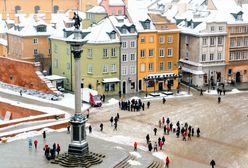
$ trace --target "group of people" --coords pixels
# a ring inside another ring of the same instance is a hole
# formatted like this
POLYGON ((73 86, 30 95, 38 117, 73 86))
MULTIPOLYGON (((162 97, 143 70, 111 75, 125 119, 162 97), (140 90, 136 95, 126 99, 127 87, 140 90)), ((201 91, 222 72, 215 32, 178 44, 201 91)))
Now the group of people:
POLYGON ((47 160, 55 159, 56 155, 56 151, 58 156, 59 155, 61 148, 60 150, 60 146, 58 143, 56 146, 56 143, 54 143, 52 148, 49 147, 48 144, 45 144, 44 149, 43 147, 44 153, 44 154, 47 160))
MULTIPOLYGON (((145 103, 140 100, 142 99, 133 99, 130 101, 131 100, 123 101, 119 101, 119 107, 121 110, 134 111, 134 112, 136 111, 140 111, 142 109, 143 112, 145 109, 145 103)), ((150 101, 148 101, 147 104, 147 109, 149 109, 150 105, 150 101)))
MULTIPOLYGON (((117 131, 117 127, 119 119, 120 117, 118 112, 117 115, 115 117, 111 116, 110 121, 110 125, 111 127, 114 126, 114 129, 112 130, 117 131)), ((101 133, 103 130, 103 126, 104 126, 102 122, 100 124, 100 129, 101 133)), ((92 131, 92 128, 90 124, 89 129, 89 133, 93 132, 92 131)))

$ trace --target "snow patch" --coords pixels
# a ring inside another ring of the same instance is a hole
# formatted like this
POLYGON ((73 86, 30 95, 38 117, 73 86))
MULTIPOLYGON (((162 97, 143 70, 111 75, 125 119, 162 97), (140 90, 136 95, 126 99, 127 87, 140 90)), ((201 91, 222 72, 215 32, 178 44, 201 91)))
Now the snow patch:
POLYGON ((152 155, 162 160, 164 160, 167 156, 165 153, 161 152, 153 152, 152 155))
POLYGON ((125 149, 119 146, 115 146, 114 149, 118 149, 123 150, 125 149))
POLYGON ((111 98, 110 101, 109 99, 107 104, 104 105, 108 105, 106 106, 117 104, 119 101, 117 99, 111 98))
POLYGON ((141 157, 140 153, 133 151, 135 152, 129 152, 133 157, 137 158, 141 158, 141 157))
POLYGON ((133 160, 128 160, 127 162, 131 165, 141 165, 141 163, 137 161, 133 160))

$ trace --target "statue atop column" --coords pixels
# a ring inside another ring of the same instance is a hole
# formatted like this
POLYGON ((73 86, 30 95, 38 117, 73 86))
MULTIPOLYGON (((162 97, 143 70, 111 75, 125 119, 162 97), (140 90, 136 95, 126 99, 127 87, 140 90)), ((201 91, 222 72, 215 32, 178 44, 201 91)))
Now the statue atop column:
POLYGON ((73 20, 76 21, 74 23, 74 27, 77 29, 81 28, 80 27, 80 23, 82 20, 76 12, 74 12, 73 20))

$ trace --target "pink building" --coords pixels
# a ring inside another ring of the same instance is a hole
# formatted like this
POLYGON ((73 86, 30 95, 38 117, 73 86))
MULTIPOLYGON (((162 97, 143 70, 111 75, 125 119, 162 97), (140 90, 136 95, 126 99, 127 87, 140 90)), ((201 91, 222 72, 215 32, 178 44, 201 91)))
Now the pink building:
POLYGON ((106 11, 109 16, 114 15, 125 15, 126 8, 127 6, 127 1, 129 0, 102 0, 100 4, 100 6, 103 6, 104 7, 106 11))

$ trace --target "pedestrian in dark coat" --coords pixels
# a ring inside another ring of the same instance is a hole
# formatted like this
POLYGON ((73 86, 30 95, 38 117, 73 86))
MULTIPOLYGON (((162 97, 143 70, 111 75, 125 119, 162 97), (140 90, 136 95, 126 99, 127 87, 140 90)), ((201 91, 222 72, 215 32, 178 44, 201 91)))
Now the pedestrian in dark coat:
POLYGON ((162 102, 163 100, 163 104, 165 104, 166 100, 163 96, 162 102))
POLYGON ((147 104, 147 109, 149 109, 150 105, 150 101, 148 101, 147 104))
POLYGON ((100 131, 103 131, 103 123, 101 123, 100 126, 100 131))
POLYGON ((212 167, 213 168, 214 168, 216 164, 214 160, 211 160, 210 164, 212 167))
POLYGON ((158 145, 160 145, 161 138, 159 136, 158 141, 158 145))
POLYGON ((102 101, 105 102, 105 95, 103 93, 102 97, 102 101))
POLYGON ((46 137, 46 131, 43 131, 43 138, 45 141, 46 137))
POLYGON ((61 149, 59 144, 57 144, 57 149, 56 147, 57 155, 59 155, 61 149))
POLYGON ((92 131, 92 128, 90 124, 89 126, 89 133, 93 132, 92 131))
POLYGON ((114 125, 114 130, 118 131, 117 130, 117 122, 115 122, 114 125))
POLYGON ((166 118, 162 117, 162 122, 163 126, 165 123, 165 119, 166 118))
POLYGON ((173 125, 172 121, 170 124, 170 131, 172 131, 173 125))
POLYGON ((204 95, 203 94, 203 90, 201 88, 200 92, 200 96, 204 95))
POLYGON ((149 134, 147 134, 146 137, 147 145, 149 143, 150 139, 149 134))
POLYGON ((70 134, 70 124, 68 124, 67 129, 67 133, 70 134))
POLYGON ((153 148, 152 145, 152 144, 149 140, 148 146, 148 150, 151 152, 153 148))
POLYGON ((197 128, 197 137, 200 137, 200 130, 201 129, 197 128))
POLYGON ((219 95, 218 100, 218 105, 221 101, 221 97, 219 95))
POLYGON ((117 116, 116 116, 119 121, 120 115, 119 117, 119 113, 117 113, 117 116))
POLYGON ((194 136, 194 128, 191 129, 192 136, 194 136))
POLYGON ((142 103, 142 109, 144 112, 145 105, 146 104, 142 103))
POLYGON ((113 119, 114 121, 113 116, 111 116, 110 120, 111 124, 111 128, 113 125, 113 119))
POLYGON ((154 134, 156 137, 157 129, 157 128, 154 128, 154 134))
POLYGON ((224 88, 223 90, 223 94, 225 95, 225 91, 226 92, 224 88))
POLYGON ((166 134, 166 133, 167 128, 165 124, 164 126, 164 134, 166 134))
POLYGON ((163 136, 161 140, 162 140, 163 144, 165 143, 165 137, 163 136))
POLYGON ((167 126, 170 122, 169 116, 166 120, 167 126))

